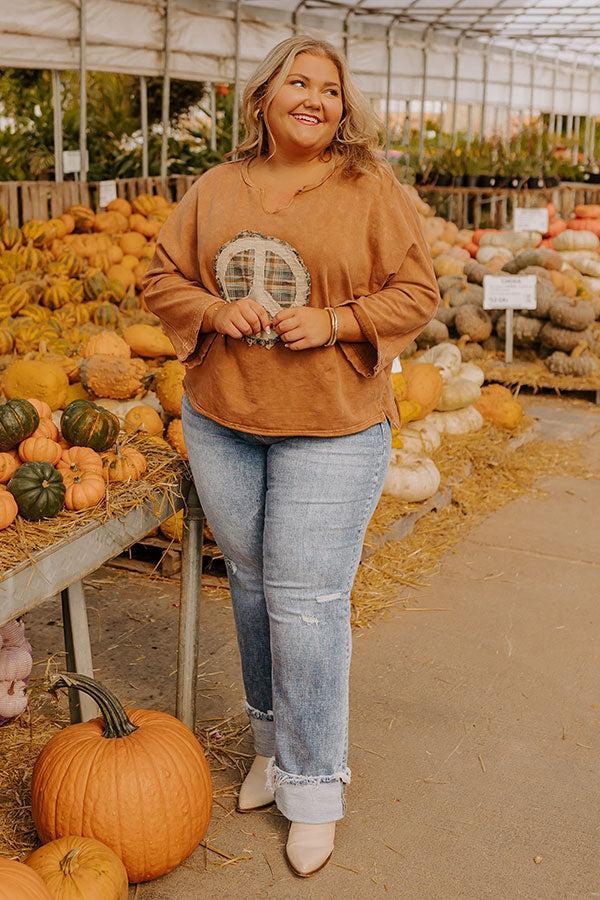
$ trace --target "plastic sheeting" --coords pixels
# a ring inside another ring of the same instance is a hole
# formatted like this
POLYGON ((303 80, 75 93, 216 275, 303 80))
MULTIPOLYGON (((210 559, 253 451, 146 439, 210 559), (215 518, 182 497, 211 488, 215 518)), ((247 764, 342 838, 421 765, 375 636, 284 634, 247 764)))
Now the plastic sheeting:
MULTIPOLYGON (((569 64, 558 56, 546 56, 547 47, 541 46, 535 55, 479 40, 470 37, 461 42, 458 60, 457 103, 481 105, 485 95, 486 111, 498 107, 575 115, 600 114, 600 81, 581 58, 569 64), (488 54, 488 81, 484 91, 484 58, 488 54)), ((87 69, 146 75, 164 75, 164 51, 166 32, 165 0, 85 0, 86 60, 87 69)), ((80 13, 78 0, 0 0, 0 58, 2 65, 63 70, 79 68, 80 13)), ((168 17, 170 41, 169 76, 202 81, 234 81, 235 68, 235 3, 171 0, 168 17)), ((273 45, 292 34, 291 11, 297 3, 256 2, 242 3, 240 39, 240 77, 243 81, 273 45)), ((349 63, 362 90, 374 99, 386 96, 386 25, 391 16, 352 16, 348 47, 349 63)), ((423 30, 404 20, 392 33, 391 66, 391 97, 397 100, 421 98, 423 89, 423 30)), ((426 99, 451 103, 454 98, 454 69, 456 36, 432 32, 427 52, 426 99)), ((343 11, 302 10, 299 29, 320 35, 341 47, 343 43, 343 11)), ((438 7, 440 19, 445 11, 443 1, 410 4, 415 18, 422 7, 422 23, 429 21, 423 11, 438 7)), ((511 22, 497 32, 500 39, 519 23, 511 22)), ((478 0, 478 7, 490 6, 489 0, 478 0)))

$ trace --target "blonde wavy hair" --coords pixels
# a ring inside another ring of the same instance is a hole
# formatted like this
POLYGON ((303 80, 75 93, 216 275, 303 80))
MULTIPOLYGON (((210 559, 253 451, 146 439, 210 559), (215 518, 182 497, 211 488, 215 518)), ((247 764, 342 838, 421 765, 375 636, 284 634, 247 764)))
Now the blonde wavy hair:
POLYGON ((295 58, 300 52, 329 58, 335 65, 339 74, 342 92, 343 112, 334 140, 328 149, 341 160, 343 173, 349 176, 378 171, 385 167, 377 157, 376 152, 379 147, 380 122, 367 100, 354 84, 346 59, 332 44, 306 35, 299 35, 287 39, 275 46, 249 79, 244 89, 242 101, 242 113, 246 135, 231 154, 236 159, 252 158, 269 154, 269 135, 274 146, 274 138, 267 125, 265 113, 277 92, 285 82, 291 70, 295 58))

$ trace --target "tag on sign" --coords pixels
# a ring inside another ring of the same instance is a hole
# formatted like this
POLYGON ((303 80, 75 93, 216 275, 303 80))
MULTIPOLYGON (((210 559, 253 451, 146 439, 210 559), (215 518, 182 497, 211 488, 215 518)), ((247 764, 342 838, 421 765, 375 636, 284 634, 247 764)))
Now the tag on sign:
POLYGON ((99 198, 98 205, 100 208, 104 208, 113 200, 117 198, 117 188, 115 180, 107 180, 99 182, 99 198))
POLYGON ((81 172, 81 154, 79 150, 72 150, 68 151, 63 151, 63 173, 66 174, 81 172))
POLYGON ((536 309, 537 304, 536 295, 536 275, 518 276, 502 276, 484 275, 484 296, 483 309, 536 309))
POLYGON ((531 231, 546 234, 549 226, 549 217, 547 208, 530 208, 514 207, 513 228, 514 232, 531 231))

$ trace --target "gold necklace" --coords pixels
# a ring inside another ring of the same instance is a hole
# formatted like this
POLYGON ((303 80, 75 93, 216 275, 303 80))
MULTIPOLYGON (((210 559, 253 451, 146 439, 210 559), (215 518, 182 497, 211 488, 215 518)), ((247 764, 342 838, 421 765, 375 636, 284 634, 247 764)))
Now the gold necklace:
MULTIPOLYGON (((265 205, 265 189, 259 185, 252 182, 254 186, 259 192, 261 207, 266 214, 273 214, 287 209, 291 206, 297 195, 305 191, 319 186, 327 180, 336 168, 336 163, 333 159, 333 164, 329 167, 329 171, 324 175, 322 179, 314 183, 310 183, 301 187, 294 191, 289 201, 286 205, 278 207, 272 210, 267 209, 265 205)), ((249 173, 249 165, 248 167, 248 175, 249 173)))

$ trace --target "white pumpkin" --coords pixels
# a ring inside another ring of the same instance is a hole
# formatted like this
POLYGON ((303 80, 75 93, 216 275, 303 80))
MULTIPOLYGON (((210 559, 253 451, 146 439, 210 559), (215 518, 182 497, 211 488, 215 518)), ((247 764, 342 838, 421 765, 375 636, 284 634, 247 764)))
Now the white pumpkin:
POLYGON ((434 425, 443 433, 448 434, 463 434, 473 432, 482 428, 484 423, 483 417, 473 405, 466 408, 452 411, 431 413, 429 417, 434 425))
POLYGON ((585 251, 563 251, 561 254, 572 267, 582 274, 593 277, 600 277, 600 259, 595 252, 585 251))
POLYGON ((430 363, 434 365, 439 369, 442 379, 445 381, 457 375, 462 364, 462 357, 460 349, 454 344, 449 342, 443 342, 430 348, 414 361, 418 363, 430 363))
POLYGON ((507 261, 513 258, 514 254, 510 248, 502 246, 484 246, 479 248, 476 255, 476 260, 483 265, 489 263, 492 259, 499 258, 503 259, 507 261))
POLYGON ((481 395, 480 387, 474 381, 458 376, 445 382, 444 383, 442 394, 435 409, 439 411, 450 411, 462 409, 477 401, 481 395))
POLYGON ((582 282, 585 288, 591 293, 600 293, 600 278, 586 276, 582 276, 582 282))
POLYGON ((419 502, 429 498, 435 494, 440 484, 440 475, 439 471, 431 459, 420 455, 407 453, 401 450, 393 450, 382 492, 408 502, 419 502))
POLYGON ((483 234, 480 239, 480 247, 508 248, 516 253, 523 249, 536 247, 542 242, 542 236, 540 232, 526 231, 521 232, 507 231, 501 231, 499 232, 491 232, 483 234))
POLYGON ((555 250, 560 251, 595 250, 600 246, 600 239, 597 235, 590 231, 577 231, 568 229, 553 238, 552 243, 555 250))
POLYGON ((437 429, 427 422, 428 416, 426 418, 418 422, 411 423, 401 429, 402 449, 409 453, 426 454, 431 453, 439 447, 441 442, 440 432, 437 429))
POLYGON ((31 673, 33 662, 31 654, 26 646, 16 647, 4 646, 0 651, 0 682, 4 681, 23 680, 31 673))
POLYGON ((472 381, 481 387, 484 381, 484 373, 481 368, 473 363, 468 362, 461 365, 457 374, 457 377, 467 379, 472 381))
POLYGON ((27 707, 27 697, 25 691, 25 683, 21 680, 7 681, 0 682, 0 718, 4 718, 9 719, 21 715, 27 707))

